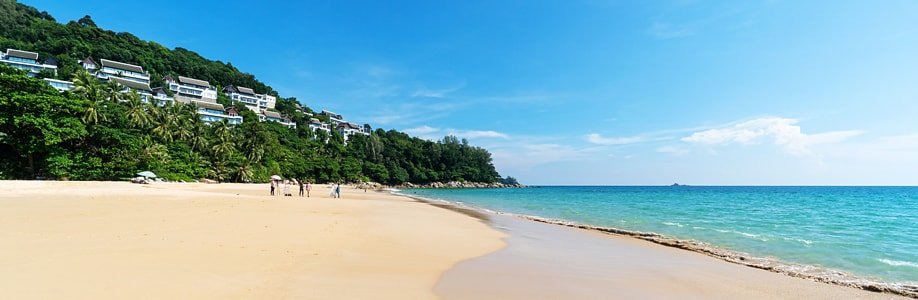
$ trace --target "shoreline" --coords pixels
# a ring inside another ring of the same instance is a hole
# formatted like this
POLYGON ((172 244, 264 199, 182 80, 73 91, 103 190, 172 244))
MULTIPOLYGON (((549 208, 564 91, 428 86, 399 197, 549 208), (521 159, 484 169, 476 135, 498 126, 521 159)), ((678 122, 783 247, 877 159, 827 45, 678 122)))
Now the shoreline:
POLYGON ((462 210, 473 211, 484 215, 491 214, 510 217, 531 222, 535 222, 568 228, 584 230, 609 236, 630 238, 649 242, 653 244, 700 254, 722 261, 754 269, 762 270, 788 277, 828 284, 840 287, 851 288, 881 294, 918 298, 918 286, 905 283, 887 282, 859 277, 842 271, 814 266, 781 261, 773 258, 759 257, 742 252, 716 247, 700 241, 671 238, 657 233, 636 231, 610 227, 597 226, 565 220, 496 211, 474 206, 469 206, 452 201, 439 199, 431 199, 415 195, 406 194, 402 191, 392 191, 392 193, 410 198, 436 206, 450 206, 455 207, 457 211, 462 210))
POLYGON ((10 298, 106 298, 134 298, 138 295, 160 298, 366 298, 396 299, 415 298, 475 299, 558 298, 682 298, 857 298, 878 299, 899 298, 891 292, 880 293, 808 280, 725 261, 697 251, 689 251, 624 234, 535 220, 446 201, 384 191, 365 192, 348 186, 341 199, 329 199, 327 186, 316 185, 310 198, 267 196, 267 184, 156 183, 148 185, 108 182, 0 181, 0 237, 0 294, 10 298))

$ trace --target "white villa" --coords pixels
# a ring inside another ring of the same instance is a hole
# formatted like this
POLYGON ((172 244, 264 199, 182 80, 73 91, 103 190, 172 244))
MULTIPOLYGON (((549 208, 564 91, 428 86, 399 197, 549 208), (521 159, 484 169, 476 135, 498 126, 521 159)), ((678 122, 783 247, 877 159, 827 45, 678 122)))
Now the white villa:
POLYGON ((243 119, 234 108, 225 109, 223 105, 216 103, 197 101, 191 101, 191 103, 197 107, 197 113, 201 116, 201 120, 209 124, 225 120, 232 125, 237 125, 242 123, 243 119))
POLYGON ((57 66, 47 63, 51 60, 46 60, 46 63, 39 63, 38 58, 38 54, 34 52, 25 51, 13 49, 7 49, 5 53, 0 53, 0 62, 8 65, 12 67, 26 71, 28 75, 34 77, 42 71, 47 70, 53 71, 56 75, 57 66))
POLYGON ((176 100, 172 97, 168 95, 163 87, 155 87, 157 88, 152 88, 152 99, 159 105, 165 105, 167 102, 171 102, 176 100))
POLYGON ((331 124, 324 124, 319 120, 315 118, 311 118, 309 126, 314 130, 321 130, 329 132, 333 129, 335 130, 344 137, 345 141, 347 141, 348 137, 355 134, 370 135, 370 131, 366 128, 358 124, 346 121, 342 115, 327 110, 323 110, 318 114, 328 117, 331 124))
POLYGON ((104 59, 100 60, 101 64, 95 64, 95 61, 88 57, 85 59, 80 61, 81 65, 89 71, 94 72, 97 78, 104 80, 114 77, 146 84, 149 85, 150 81, 150 77, 148 73, 144 71, 142 67, 135 65, 104 59))
POLYGON ((343 122, 346 122, 343 117, 342 115, 330 111, 324 110, 319 114, 326 116, 330 119, 331 123, 336 126, 343 122))
MULTIPOLYGON (((208 124, 225 121, 231 124, 242 124, 243 118, 234 107, 227 108, 217 102, 218 90, 207 81, 183 76, 167 76, 163 78, 166 87, 150 88, 150 75, 141 66, 104 59, 97 61, 90 57, 77 61, 84 68, 100 80, 116 82, 123 87, 122 93, 137 92, 143 101, 151 102, 161 105, 174 101, 194 105, 202 121, 208 124), (169 96, 169 91, 173 92, 174 96, 169 96)), ((287 117, 274 110, 276 103, 276 97, 268 94, 256 94, 252 88, 228 85, 223 90, 233 103, 240 102, 256 113, 261 122, 277 122, 289 128, 296 128, 297 124, 287 117)), ((346 121, 342 115, 324 109, 318 114, 328 118, 329 122, 325 123, 317 118, 309 118, 308 127, 314 131, 323 131, 330 134, 333 130, 343 135, 345 141, 354 134, 371 135, 370 130, 365 126, 346 121)), ((25 71, 33 77, 43 71, 48 70, 57 71, 56 61, 50 58, 43 63, 38 63, 38 53, 11 49, 7 49, 5 53, 0 53, 0 62, 25 71)), ((74 82, 47 78, 43 78, 50 86, 60 91, 70 91, 74 89, 74 82)), ((295 107, 309 117, 313 117, 309 110, 297 103, 295 107)))
POLYGON ((270 121, 279 123, 289 128, 296 128, 296 123, 277 112, 268 110, 264 110, 261 114, 258 115, 260 122, 270 121))
POLYGON ((109 77, 109 80, 116 82, 122 86, 122 93, 129 93, 133 91, 137 92, 140 96, 141 100, 146 102, 152 100, 154 96, 152 88, 150 88, 149 84, 130 80, 125 79, 118 77, 109 77))
POLYGON ((217 92, 215 88, 206 81, 187 77, 179 76, 177 81, 170 76, 166 76, 163 80, 168 85, 169 89, 175 93, 175 97, 178 101, 186 103, 192 101, 199 101, 215 103, 217 99, 217 92))
POLYGON ((337 129, 342 136, 346 137, 354 134, 358 134, 369 135, 364 128, 364 127, 354 123, 348 122, 343 122, 338 124, 337 129))
POLYGON ((230 98, 232 102, 242 102, 248 108, 256 112, 260 112, 261 110, 272 109, 275 107, 276 97, 265 94, 257 94, 250 88, 229 85, 222 90, 230 98))
POLYGON ((69 91, 73 89, 74 87, 74 83, 69 81, 58 80, 49 78, 45 78, 42 80, 44 80, 50 84, 51 86, 59 91, 69 91))
POLYGON ((329 134, 331 133, 331 130, 329 125, 321 122, 320 120, 315 118, 311 118, 309 124, 308 123, 309 128, 313 130, 315 132, 320 131, 324 131, 329 134))

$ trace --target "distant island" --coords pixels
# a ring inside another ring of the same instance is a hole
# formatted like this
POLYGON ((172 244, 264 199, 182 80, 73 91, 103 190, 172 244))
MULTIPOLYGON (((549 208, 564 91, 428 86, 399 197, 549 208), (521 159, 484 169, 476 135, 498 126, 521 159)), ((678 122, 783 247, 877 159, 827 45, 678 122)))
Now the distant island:
POLYGON ((268 85, 224 62, 209 60, 185 48, 169 49, 155 42, 142 40, 132 34, 102 29, 88 16, 61 25, 47 12, 12 1, 0 1, 0 85, 0 179, 122 180, 144 170, 153 171, 161 177, 172 181, 193 181, 204 178, 233 182, 266 182, 273 174, 314 182, 375 182, 388 185, 446 182, 507 183, 512 178, 502 178, 493 165, 490 152, 452 135, 437 141, 419 139, 394 130, 373 129, 371 125, 348 122, 342 115, 325 110, 315 111, 294 97, 283 97, 268 85))

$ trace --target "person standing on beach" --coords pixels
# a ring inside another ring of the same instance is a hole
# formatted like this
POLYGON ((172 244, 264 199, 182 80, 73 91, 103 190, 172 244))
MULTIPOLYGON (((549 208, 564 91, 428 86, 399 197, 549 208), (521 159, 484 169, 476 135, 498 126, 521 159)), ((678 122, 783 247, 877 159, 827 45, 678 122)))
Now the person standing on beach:
POLYGON ((303 180, 299 180, 298 182, 299 188, 299 196, 302 197, 304 196, 304 184, 303 180))
POLYGON ((271 180, 270 189, 270 195, 273 196, 275 195, 276 182, 277 181, 273 179, 271 180))
POLYGON ((335 188, 336 199, 337 198, 341 198, 341 185, 339 184, 337 184, 335 188))
POLYGON ((308 180, 306 183, 306 188, 305 186, 306 192, 306 196, 307 198, 311 195, 309 195, 311 190, 311 184, 308 180))
POLYGON ((330 197, 335 198, 336 194, 335 193, 335 184, 333 183, 329 185, 330 191, 329 195, 330 197))

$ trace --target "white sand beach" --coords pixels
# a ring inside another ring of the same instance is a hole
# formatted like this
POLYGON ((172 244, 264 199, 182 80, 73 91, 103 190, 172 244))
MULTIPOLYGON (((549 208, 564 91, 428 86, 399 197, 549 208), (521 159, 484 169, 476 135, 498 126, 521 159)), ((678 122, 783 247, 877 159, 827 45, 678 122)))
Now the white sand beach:
POLYGON ((435 299, 432 288, 441 274, 460 261, 485 254, 503 247, 502 235, 476 219, 408 199, 380 193, 344 189, 342 199, 328 199, 328 188, 317 185, 310 198, 268 196, 268 185, 222 184, 162 184, 140 185, 116 182, 50 182, 0 181, 0 269, 0 299, 278 299, 282 298, 343 299, 435 299))

